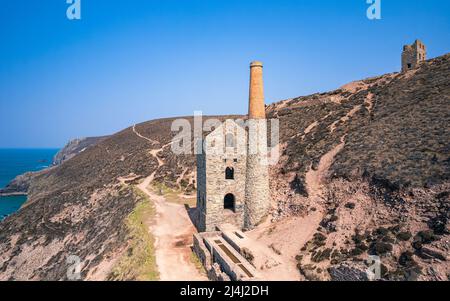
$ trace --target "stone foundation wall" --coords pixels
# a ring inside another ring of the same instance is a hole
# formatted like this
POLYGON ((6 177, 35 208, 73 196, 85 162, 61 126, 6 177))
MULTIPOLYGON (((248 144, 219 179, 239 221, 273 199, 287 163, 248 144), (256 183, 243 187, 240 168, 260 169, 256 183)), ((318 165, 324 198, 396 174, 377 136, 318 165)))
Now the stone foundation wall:
POLYGON ((194 234, 193 241, 193 250, 199 259, 206 271, 208 279, 212 281, 232 281, 228 275, 221 271, 220 265, 217 263, 213 263, 212 260, 211 254, 204 242, 202 235, 207 236, 215 236, 220 235, 220 232, 211 232, 213 233, 198 234, 194 234))
POLYGON ((211 266, 211 258, 210 253, 206 248, 205 244, 203 242, 203 238, 198 234, 194 234, 193 239, 193 250, 194 252, 197 256, 202 264, 205 268, 206 269, 211 266))
POLYGON ((220 238, 216 237, 214 238, 208 238, 204 239, 205 245, 208 250, 212 250, 212 257, 215 263, 219 264, 222 271, 233 281, 244 281, 253 280, 257 279, 256 271, 237 251, 230 245, 224 240, 220 237, 221 244, 226 247, 229 253, 230 253, 241 262, 239 264, 235 263, 231 260, 230 255, 220 248, 213 240, 220 238), (245 267, 252 275, 251 277, 245 274, 245 273, 239 265, 240 264, 245 267))
POLYGON ((231 281, 230 277, 221 271, 220 266, 218 263, 214 263, 210 269, 207 272, 208 279, 212 281, 231 281))

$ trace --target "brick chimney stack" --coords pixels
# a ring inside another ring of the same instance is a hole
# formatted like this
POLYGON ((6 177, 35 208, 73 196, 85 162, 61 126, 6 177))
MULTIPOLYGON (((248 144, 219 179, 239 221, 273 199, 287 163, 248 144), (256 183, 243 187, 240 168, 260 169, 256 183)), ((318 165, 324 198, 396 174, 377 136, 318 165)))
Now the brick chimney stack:
POLYGON ((260 61, 255 61, 250 64, 250 80, 249 103, 249 119, 265 119, 264 89, 263 78, 263 65, 260 61))

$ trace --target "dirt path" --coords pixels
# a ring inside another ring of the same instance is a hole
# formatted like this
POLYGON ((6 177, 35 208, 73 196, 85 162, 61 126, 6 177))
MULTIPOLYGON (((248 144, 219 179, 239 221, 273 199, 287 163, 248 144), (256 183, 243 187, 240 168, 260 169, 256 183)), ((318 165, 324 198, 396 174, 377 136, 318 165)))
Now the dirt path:
POLYGON ((310 133, 313 129, 319 125, 319 122, 315 121, 307 127, 304 131, 304 135, 303 133, 301 140, 303 141, 306 137, 306 135, 310 133))
POLYGON ((135 126, 134 124, 132 129, 135 134, 139 137, 145 140, 146 140, 152 144, 159 144, 159 142, 155 140, 148 138, 140 134, 136 129, 136 124, 135 126))
POLYGON ((321 157, 317 170, 310 169, 306 174, 306 185, 310 199, 314 205, 315 210, 302 217, 290 217, 273 224, 267 223, 247 233, 248 236, 261 242, 271 246, 280 252, 285 261, 289 264, 284 271, 283 279, 296 280, 304 280, 304 277, 300 275, 296 267, 297 261, 295 257, 298 255, 301 249, 308 241, 312 239, 324 215, 324 210, 321 205, 324 181, 335 156, 341 151, 345 144, 345 136, 342 136, 340 144, 321 157))
POLYGON ((136 187, 143 191, 154 202, 156 211, 155 223, 150 227, 155 240, 155 253, 156 261, 160 275, 160 280, 167 281, 207 280, 206 276, 201 274, 191 259, 192 252, 190 246, 192 243, 192 236, 196 231, 183 205, 168 203, 163 196, 158 195, 148 189, 149 186, 153 180, 155 172, 136 187))
POLYGON ((273 269, 269 272, 276 274, 269 277, 268 279, 297 281, 304 279, 298 271, 297 266, 297 261, 295 257, 299 254, 300 250, 313 236, 323 216, 321 212, 319 210, 304 217, 292 217, 284 219, 274 224, 265 225, 256 229, 246 233, 248 237, 250 237, 280 252, 280 255, 285 263, 282 267, 273 269))
POLYGON ((164 164, 163 160, 160 157, 159 159, 158 153, 160 153, 163 149, 162 147, 161 149, 151 150, 150 153, 155 159, 156 157, 156 159, 158 163, 158 168, 162 167, 164 164))
MULTIPOLYGON (((208 280, 207 277, 200 272, 191 259, 192 253, 190 246, 192 245, 192 238, 196 230, 190 219, 186 210, 183 205, 166 202, 164 196, 158 195, 149 189, 157 171, 155 171, 140 184, 136 186, 151 199, 155 203, 156 214, 153 225, 149 229, 155 239, 155 253, 156 261, 160 275, 160 280, 165 281, 187 281, 208 280)), ((159 158, 157 154, 170 144, 168 144, 159 149, 149 151, 158 161, 159 168, 164 165, 163 160, 159 158)), ((133 129, 138 136, 149 141, 151 140, 140 135, 133 129)))
POLYGON ((330 132, 333 133, 336 129, 338 123, 345 123, 360 110, 361 110, 362 106, 363 105, 357 105, 343 117, 337 120, 332 124, 330 126, 330 132))
POLYGON ((369 92, 365 100, 365 104, 369 112, 370 113, 371 113, 374 105, 373 101, 374 95, 372 92, 369 92))
POLYGON ((310 198, 315 199, 313 198, 321 197, 322 191, 322 187, 324 180, 326 177, 329 169, 334 160, 334 157, 341 151, 345 144, 345 135, 341 139, 341 143, 335 147, 321 158, 317 170, 313 170, 312 168, 306 173, 305 178, 306 185, 308 193, 310 198))

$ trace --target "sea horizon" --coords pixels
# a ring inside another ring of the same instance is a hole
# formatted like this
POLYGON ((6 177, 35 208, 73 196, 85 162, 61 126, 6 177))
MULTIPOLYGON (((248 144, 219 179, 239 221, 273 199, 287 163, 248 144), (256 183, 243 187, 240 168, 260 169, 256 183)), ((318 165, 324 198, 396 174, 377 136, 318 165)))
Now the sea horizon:
POLYGON ((63 147, 0 147, 0 150, 59 150, 63 147))

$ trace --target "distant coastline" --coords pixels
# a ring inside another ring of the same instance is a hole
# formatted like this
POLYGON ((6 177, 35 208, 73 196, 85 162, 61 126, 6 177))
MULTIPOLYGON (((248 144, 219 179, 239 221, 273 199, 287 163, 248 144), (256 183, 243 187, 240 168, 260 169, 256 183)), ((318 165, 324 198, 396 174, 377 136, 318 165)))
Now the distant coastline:
POLYGON ((28 190, 34 178, 58 166, 94 145, 109 137, 103 136, 101 137, 92 137, 76 139, 69 141, 67 145, 61 149, 56 148, 36 149, 5 148, 0 150, 0 221, 19 210, 27 200, 28 194, 28 190))
POLYGON ((53 159, 60 150, 56 148, 48 149, 0 149, 0 221, 19 210, 27 200, 27 190, 31 179, 33 175, 52 166, 53 159))
POLYGON ((7 197, 22 196, 27 196, 28 194, 24 192, 14 192, 10 193, 0 193, 0 197, 7 197))

